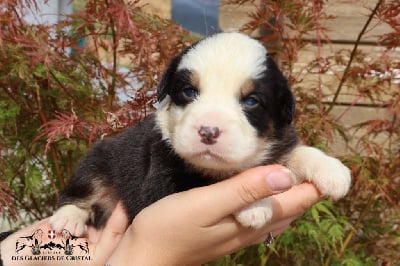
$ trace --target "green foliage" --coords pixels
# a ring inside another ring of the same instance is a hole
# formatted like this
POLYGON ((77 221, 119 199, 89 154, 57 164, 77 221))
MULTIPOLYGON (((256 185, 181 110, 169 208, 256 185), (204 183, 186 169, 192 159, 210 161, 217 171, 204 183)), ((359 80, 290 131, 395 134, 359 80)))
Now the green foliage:
MULTIPOLYGON (((267 27, 267 35, 261 37, 272 52, 288 75, 297 99, 297 111, 296 125, 299 134, 305 143, 331 153, 338 139, 345 143, 346 151, 341 153, 340 159, 352 169, 353 183, 352 189, 348 196, 338 202, 322 201, 308 210, 304 217, 293 224, 292 228, 281 235, 272 247, 260 255, 255 254, 256 246, 224 258, 210 265, 394 265, 400 261, 399 253, 395 251, 400 249, 399 227, 400 215, 400 166, 399 142, 400 138, 400 92, 398 82, 394 82, 400 63, 393 54, 393 47, 399 47, 399 33, 398 8, 394 8, 396 1, 377 1, 367 17, 364 29, 353 37, 357 43, 349 50, 343 49, 332 55, 315 54, 315 59, 305 66, 300 71, 296 70, 299 51, 310 43, 303 41, 310 36, 316 36, 315 50, 319 52, 323 45, 321 40, 329 40, 322 22, 333 18, 325 13, 325 2, 300 0, 288 1, 275 1, 263 0, 250 15, 250 22, 244 26, 244 30, 253 32, 263 25, 267 27), (393 33, 383 35, 377 40, 385 40, 386 47, 381 47, 382 43, 377 43, 382 52, 369 62, 364 59, 370 55, 357 48, 362 37, 373 26, 369 25, 372 18, 377 18, 391 27, 393 33), (384 110, 385 115, 356 124, 346 124, 341 118, 356 109, 359 102, 368 102, 378 110, 384 110), (344 96, 353 98, 352 102, 338 114, 336 107, 344 96), (333 73, 338 79, 330 85, 322 82, 322 76, 329 72, 333 73), (373 75, 374 71, 388 75, 373 75), (338 71, 338 66, 345 70, 338 71)), ((256 3, 254 1, 226 0, 230 4, 256 3)))
MULTIPOLYGON (((15 10, 25 3, 34 8, 33 1, 5 0, 0 5, 0 99, 0 210, 6 215, 16 216, 16 211, 25 211, 29 219, 34 220, 48 216, 75 163, 95 140, 105 135, 111 135, 140 120, 152 109, 155 88, 162 71, 171 58, 185 47, 195 41, 190 35, 172 22, 143 12, 138 1, 127 1, 88 0, 67 20, 51 26, 25 24, 15 10), (135 96, 123 103, 118 98, 118 90, 124 90, 135 96), (120 65, 129 65, 127 72, 120 71, 120 65), (78 45, 83 39, 87 42, 83 48, 78 45), (132 84, 132 76, 138 81, 135 88, 132 84), (65 27, 71 28, 70 33, 66 34, 65 27)), ((370 10, 369 18, 377 18, 380 23, 385 23, 393 29, 393 33, 383 34, 378 39, 381 50, 376 58, 366 62, 367 54, 356 48, 365 32, 361 32, 355 46, 327 56, 319 55, 300 71, 296 70, 300 50, 308 45, 304 40, 308 35, 316 36, 316 46, 320 48, 327 37, 322 22, 332 18, 324 12, 325 1, 308 1, 304 0, 276 1, 263 0, 250 15, 250 21, 242 30, 251 31, 268 26, 272 33, 261 37, 280 62, 296 95, 297 103, 296 127, 304 142, 328 152, 332 151, 335 142, 339 139, 346 145, 339 158, 352 169, 353 183, 349 195, 336 203, 325 200, 313 206, 268 248, 263 245, 256 245, 219 259, 206 265, 394 265, 399 262, 400 238, 400 187, 400 92, 398 84, 393 81, 400 64, 392 53, 400 44, 398 1, 377 1, 376 7, 370 10), (341 119, 362 101, 367 101, 369 105, 384 110, 385 115, 356 124, 347 124, 341 119), (352 96, 354 100, 338 113, 337 107, 342 96, 352 96), (321 76, 329 72, 338 80, 329 86, 322 82, 321 76), (317 80, 307 81, 310 76, 318 76, 317 80)), ((225 0, 232 4, 257 3, 252 0, 225 0)), ((366 30, 373 26, 366 24, 366 30)))
POLYGON ((83 9, 72 15, 66 20, 54 25, 27 25, 16 11, 24 7, 36 9, 35 1, 20 1, 8 0, 0 4, 0 105, 0 185, 0 199, 3 204, 0 209, 14 214, 15 210, 24 210, 28 216, 27 222, 49 216, 58 199, 58 193, 63 187, 75 163, 95 140, 105 135, 111 135, 143 118, 151 109, 151 104, 154 100, 155 76, 160 73, 168 60, 175 54, 192 41, 189 35, 177 26, 166 20, 151 16, 142 12, 134 0, 127 4, 122 1, 86 1, 83 9), (127 90, 133 97, 127 101, 119 102, 117 90, 127 90), (123 72, 120 68, 118 61, 122 58, 129 58, 132 62, 126 62, 134 67, 123 72), (141 88, 133 88, 132 77, 136 79, 141 88), (84 38, 87 43, 85 47, 78 46, 84 38), (104 57, 111 51, 111 59, 104 57), (70 32, 66 34, 65 28, 70 28, 70 32), (155 42, 160 35, 159 43, 155 42))

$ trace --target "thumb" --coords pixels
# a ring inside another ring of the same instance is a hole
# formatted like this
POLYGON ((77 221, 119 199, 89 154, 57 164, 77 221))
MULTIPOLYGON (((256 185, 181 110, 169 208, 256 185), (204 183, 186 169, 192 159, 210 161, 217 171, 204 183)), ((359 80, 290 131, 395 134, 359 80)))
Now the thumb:
POLYGON ((285 167, 278 165, 270 165, 253 168, 243 172, 233 177, 211 185, 187 191, 193 193, 188 200, 193 202, 192 206, 194 211, 208 210, 210 215, 202 218, 209 220, 204 222, 212 224, 248 205, 259 200, 284 191, 290 189, 292 185, 292 173, 285 167))
POLYGON ((95 250, 96 256, 96 260, 103 265, 104 263, 112 253, 119 242, 125 232, 127 228, 129 223, 127 215, 123 207, 121 202, 119 202, 116 207, 113 211, 105 227, 101 233, 100 238, 97 242, 96 251, 95 250))

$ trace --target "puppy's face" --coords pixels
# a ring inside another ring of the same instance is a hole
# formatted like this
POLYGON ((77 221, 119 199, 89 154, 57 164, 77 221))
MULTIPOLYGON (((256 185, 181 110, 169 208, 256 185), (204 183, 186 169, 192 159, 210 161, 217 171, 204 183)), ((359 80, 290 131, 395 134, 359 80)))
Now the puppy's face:
POLYGON ((292 95, 284 78, 271 59, 267 56, 265 48, 258 42, 244 35, 237 33, 221 33, 205 39, 195 44, 173 60, 163 77, 158 92, 159 99, 161 106, 157 114, 157 122, 162 132, 163 138, 169 141, 176 153, 197 169, 216 176, 228 174, 243 170, 261 164, 271 156, 279 141, 279 136, 284 128, 290 124, 293 116, 294 104, 292 95))

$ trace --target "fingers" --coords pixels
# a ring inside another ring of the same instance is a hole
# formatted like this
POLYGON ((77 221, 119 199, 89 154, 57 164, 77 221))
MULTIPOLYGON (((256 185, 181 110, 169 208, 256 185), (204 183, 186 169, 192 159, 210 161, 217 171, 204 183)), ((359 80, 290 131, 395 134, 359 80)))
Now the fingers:
POLYGON ((111 215, 104 229, 99 242, 103 242, 107 243, 112 240, 119 239, 121 236, 126 230, 128 226, 128 219, 127 214, 126 214, 121 202, 119 202, 114 210, 111 215))
POLYGON ((125 232, 128 225, 129 221, 126 213, 122 206, 121 202, 119 202, 114 210, 111 215, 97 242, 96 251, 96 257, 98 262, 104 263, 112 253, 119 242, 120 238, 122 237, 125 232))
POLYGON ((262 242, 265 239, 263 235, 267 235, 269 232, 273 232, 275 237, 282 228, 288 228, 293 221, 298 218, 298 216, 288 217, 284 219, 275 222, 269 223, 261 229, 257 229, 249 228, 244 227, 235 220, 233 216, 229 216, 220 221, 217 225, 214 226, 214 234, 217 238, 221 239, 221 243, 231 241, 233 238, 247 244, 253 244, 262 242))
POLYGON ((272 225, 268 227, 268 231, 264 232, 266 233, 260 234, 258 235, 255 241, 252 241, 251 244, 255 244, 264 243, 267 238, 268 238, 270 234, 274 237, 276 237, 287 230, 290 226, 290 225, 296 218, 297 217, 292 217, 290 218, 289 218, 279 222, 280 223, 272 224, 272 225))
POLYGON ((256 230, 242 227, 238 222, 236 222, 233 216, 228 216, 221 220, 213 226, 213 233, 215 237, 221 240, 220 244, 224 246, 229 252, 238 248, 252 244, 260 243, 264 241, 270 231, 275 237, 280 234, 288 228, 293 221, 303 215, 306 210, 321 199, 320 193, 314 185, 310 183, 305 183, 303 184, 297 185, 285 192, 271 196, 273 212, 272 220, 266 225, 260 229, 256 230))
POLYGON ((234 222, 232 218, 228 218, 223 220, 224 225, 223 225, 217 230, 213 230, 213 237, 220 241, 213 243, 212 247, 207 250, 208 253, 212 254, 214 253, 216 255, 209 255, 216 258, 221 256, 224 254, 229 254, 234 252, 242 248, 250 245, 262 243, 266 240, 270 233, 275 237, 287 230, 290 225, 297 217, 290 217, 274 223, 269 224, 261 229, 256 230, 249 228, 244 228, 239 224, 234 222))
POLYGON ((241 173, 236 176, 209 186, 191 190, 187 194, 181 192, 182 196, 188 197, 188 201, 191 202, 190 206, 193 211, 198 213, 205 212, 201 210, 207 209, 208 213, 207 217, 201 217, 200 219, 204 218, 205 225, 209 225, 216 222, 242 208, 256 201, 272 195, 290 188, 292 184, 292 178, 289 170, 279 165, 272 165, 254 168, 241 173), (206 199, 203 195, 207 195, 206 199))
POLYGON ((316 186, 310 183, 303 183, 293 187, 289 190, 280 194, 277 194, 271 197, 273 212, 272 222, 280 220, 286 217, 298 216, 303 214, 306 210, 316 203, 322 198, 316 186))

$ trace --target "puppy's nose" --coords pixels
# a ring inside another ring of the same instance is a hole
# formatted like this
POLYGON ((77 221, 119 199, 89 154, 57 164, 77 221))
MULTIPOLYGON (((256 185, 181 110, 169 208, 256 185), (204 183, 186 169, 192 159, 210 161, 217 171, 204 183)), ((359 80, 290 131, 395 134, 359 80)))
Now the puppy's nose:
POLYGON ((219 128, 217 127, 215 127, 201 126, 199 130, 198 129, 198 133, 201 138, 201 142, 205 144, 210 145, 215 144, 217 139, 220 135, 221 132, 219 128))

